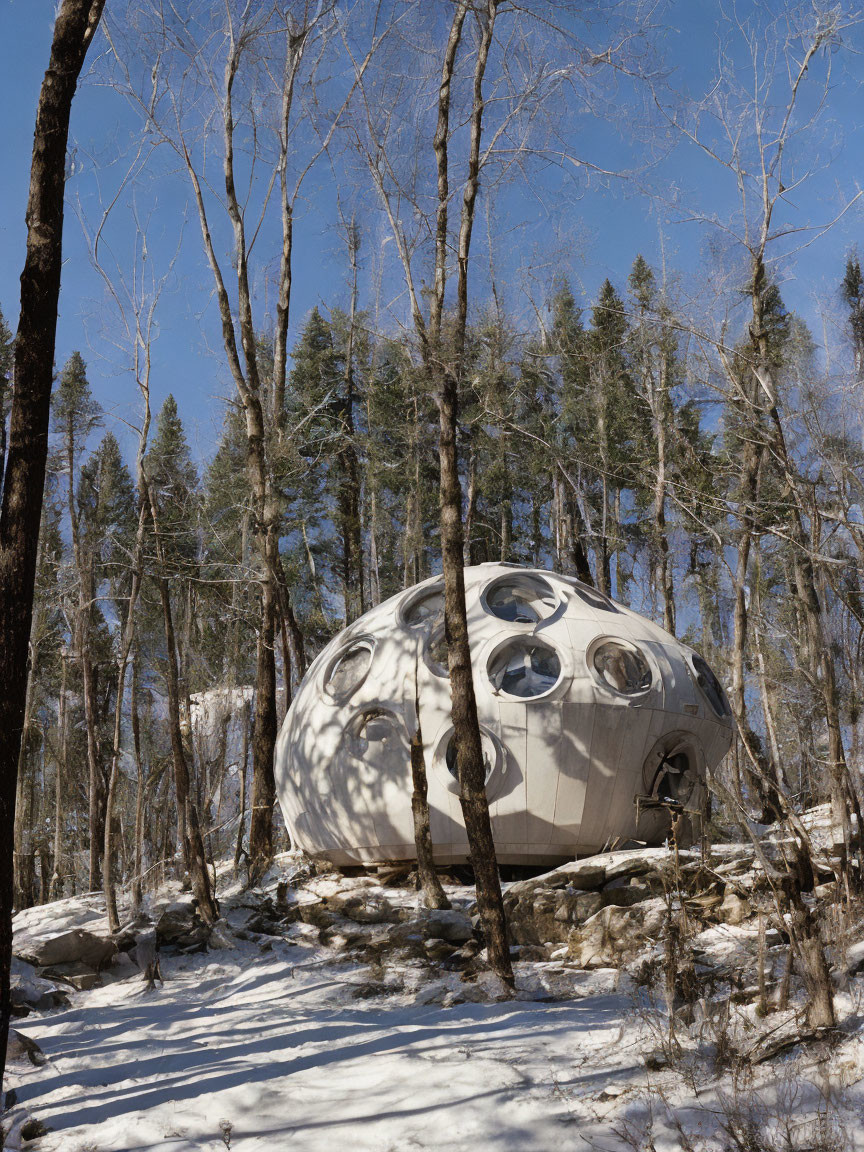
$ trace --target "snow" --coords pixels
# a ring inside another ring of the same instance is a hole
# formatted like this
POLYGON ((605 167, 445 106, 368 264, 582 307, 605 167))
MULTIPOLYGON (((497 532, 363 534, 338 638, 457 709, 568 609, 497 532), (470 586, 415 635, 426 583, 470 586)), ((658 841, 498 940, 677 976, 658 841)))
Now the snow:
MULTIPOLYGON (((251 1152, 556 1152, 645 1148, 675 1152, 685 1147, 682 1131, 699 1152, 732 1147, 720 1127, 754 1115, 770 1142, 753 1148, 783 1147, 784 1126, 803 1150, 812 1120, 839 1130, 845 1142, 819 1147, 864 1149, 864 1033, 860 1021, 863 981, 837 998, 846 1033, 838 1045, 803 1048, 747 1070, 714 1067, 718 1028, 707 1007, 701 1024, 680 1032, 680 1049, 670 1050, 665 1017, 629 976, 612 969, 578 970, 562 955, 545 962, 516 964, 517 996, 511 1000, 489 972, 466 982, 458 971, 389 953, 371 966, 323 944, 314 925, 296 922, 283 935, 244 940, 232 934, 248 917, 257 897, 237 894, 222 903, 228 921, 220 936, 229 945, 191 956, 162 950, 163 986, 147 993, 140 975, 72 996, 72 1007, 13 1022, 49 1057, 44 1067, 13 1060, 6 1087, 17 1093, 7 1145, 47 1152, 150 1152, 155 1149, 251 1152), (31 1144, 19 1139, 23 1119, 38 1119, 49 1131, 31 1144)), ((705 931, 694 943, 717 960, 734 966, 754 943, 751 928, 727 927, 705 931)), ((356 889, 407 909, 416 908, 417 894, 359 880, 356 889)), ((65 924, 73 921, 71 901, 27 913, 28 930, 36 931, 59 911, 65 924)), ((297 895, 303 901, 334 893, 333 879, 313 876, 297 895)), ((755 1029, 758 1024, 750 1006, 736 1009, 739 1026, 755 1029)), ((99 898, 86 897, 80 911, 95 921, 99 898)), ((457 906, 465 907, 470 890, 448 889, 457 906)), ((354 928, 379 934, 387 925, 367 924, 354 928)), ((774 1022, 794 1026, 793 1012, 774 1022)))
POLYGON ((485 1147, 540 1150, 559 1145, 568 1110, 556 1093, 580 1080, 591 1085, 605 1067, 619 1075, 632 1063, 633 1052, 619 1042, 628 998, 612 993, 615 973, 580 973, 574 990, 585 998, 567 1003, 508 1002, 460 1004, 450 1009, 423 1001, 447 996, 460 983, 456 973, 379 1002, 352 999, 366 972, 354 965, 335 964, 301 936, 296 944, 280 943, 262 957, 257 946, 241 943, 232 953, 163 960, 165 987, 147 995, 137 980, 78 995, 75 1008, 21 1024, 50 1059, 44 1069, 15 1067, 17 1100, 53 1131, 38 1146, 48 1152, 110 1149, 127 1152, 170 1146, 178 1151, 225 1146, 220 1124, 231 1124, 230 1148, 319 1150, 349 1139, 352 1150, 485 1147))

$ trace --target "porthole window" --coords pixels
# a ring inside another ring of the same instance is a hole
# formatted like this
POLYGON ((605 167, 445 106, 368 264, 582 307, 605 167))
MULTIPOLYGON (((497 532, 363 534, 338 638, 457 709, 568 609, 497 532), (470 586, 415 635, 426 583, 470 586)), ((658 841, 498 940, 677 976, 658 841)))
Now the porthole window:
POLYGON ((440 626, 434 630, 424 650, 424 658, 428 667, 436 675, 444 678, 449 677, 448 649, 444 627, 440 626))
POLYGON ((554 589, 546 580, 534 575, 505 576, 492 582, 483 595, 482 601, 487 611, 498 618, 511 623, 536 623, 553 613, 558 602, 554 589))
POLYGON ((544 695, 557 684, 561 676, 561 663, 557 653, 550 645, 532 638, 518 637, 507 642, 493 653, 488 666, 488 676, 495 689, 518 698, 532 698, 544 695))
POLYGON ((568 578, 568 582, 580 598, 591 607, 606 612, 617 613, 618 609, 605 595, 594 588, 579 581, 574 578, 568 578))
POLYGON ((374 643, 364 640, 352 644, 338 656, 331 666, 325 682, 325 690, 330 697, 337 700, 343 700, 350 696, 363 682, 371 665, 374 643))
POLYGON ((684 805, 689 800, 695 786, 697 777, 690 758, 686 752, 680 751, 663 757, 656 771, 654 785, 651 791, 653 796, 661 802, 676 805, 684 805))
POLYGON ((691 653, 691 661, 697 683, 715 714, 720 718, 727 718, 730 714, 730 709, 725 694, 719 681, 704 659, 696 653, 691 653))
POLYGON ((389 713, 378 709, 372 709, 356 717, 350 725, 347 733, 353 754, 363 760, 371 751, 378 757, 385 754, 391 746, 400 743, 400 731, 395 717, 389 713))
MULTIPOLYGON (((485 731, 481 729, 481 746, 485 771, 485 782, 488 783, 490 777, 499 760, 499 753, 498 748, 490 735, 485 731)), ((457 754, 457 746, 454 733, 452 731, 446 744, 445 763, 448 771, 453 778, 458 781, 457 754)))
POLYGON ((601 593, 587 585, 574 585, 577 594, 590 606, 603 611, 617 613, 617 607, 601 593))
POLYGON ((402 620, 405 625, 410 628, 421 628, 433 625, 439 617, 443 618, 444 606, 444 594, 443 587, 437 585, 423 591, 410 600, 403 609, 402 620))
POLYGON ((632 695, 642 693, 650 688, 653 678, 650 666, 644 656, 637 648, 615 640, 606 640, 597 645, 590 657, 593 670, 603 685, 623 694, 632 695))
POLYGON ((657 804, 683 807, 693 802, 694 794, 702 783, 701 757, 698 745, 692 734, 680 732, 666 734, 654 747, 643 765, 644 799, 657 804))

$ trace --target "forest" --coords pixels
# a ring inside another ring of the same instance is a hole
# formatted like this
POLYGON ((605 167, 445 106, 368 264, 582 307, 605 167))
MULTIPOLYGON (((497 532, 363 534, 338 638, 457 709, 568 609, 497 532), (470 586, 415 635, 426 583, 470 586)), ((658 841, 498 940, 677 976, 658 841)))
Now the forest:
MULTIPOLYGON (((686 945, 740 851, 763 880, 734 890, 751 911, 722 922, 752 926, 752 1024, 794 1005, 797 1043, 852 1029, 864 884, 861 771, 864 766, 864 282, 857 170, 842 142, 864 31, 859 13, 836 4, 699 5, 711 68, 696 73, 670 43, 679 5, 458 0, 412 3, 61 0, 51 60, 75 51, 80 94, 95 86, 115 128, 99 145, 72 143, 55 157, 56 287, 60 286, 60 233, 96 290, 88 302, 61 292, 62 338, 55 338, 57 295, 28 330, 26 266, 21 301, 0 301, 0 459, 4 467, 0 541, 0 668, 10 689, 0 717, 7 913, 0 942, 45 924, 52 905, 98 911, 115 943, 169 893, 188 893, 214 949, 235 908, 254 896, 258 927, 239 929, 241 941, 278 933, 267 917, 345 937, 345 895, 299 858, 279 805, 274 768, 278 735, 311 662, 344 629, 380 603, 439 573, 445 590, 440 661, 449 671, 461 801, 472 867, 450 874, 432 864, 423 758, 410 762, 419 809, 414 897, 431 909, 468 909, 485 966, 510 998, 565 939, 580 979, 624 965, 618 950, 589 962, 584 940, 541 933, 536 888, 525 930, 526 874, 496 865, 471 669, 463 569, 490 561, 563 574, 651 620, 704 658, 723 683, 736 732, 730 752, 712 774, 700 846, 624 874, 664 901, 656 993, 667 1063, 686 1064, 674 1016, 706 958, 686 945), (330 919, 308 918, 291 892, 305 882, 330 919), (184 358, 159 350, 183 308, 184 358), (651 219, 650 237, 623 222, 630 213, 651 219), (202 396, 214 429, 202 443, 202 396), (621 235, 588 238, 613 220, 621 235)), ((846 1119, 828 1113, 822 1088, 820 1143, 783 1141, 752 1099, 724 1107, 725 1143, 700 1143, 666 1112, 675 1148, 857 1148, 846 1119)), ((530 1140, 512 1125, 439 1148, 550 1148, 550 1129, 530 1140)), ((33 205, 51 89, 45 77, 33 156, 27 261, 38 257, 33 205)), ((642 1148, 632 1114, 621 1113, 594 1148, 642 1148)), ((369 1147, 418 1148, 399 1127, 370 1136, 369 1147)), ((106 1128, 100 1148, 128 1146, 106 1128)), ((724 1012, 747 996, 730 985, 724 1012)), ((8 958, 1 1006, 9 1026, 8 958)), ((31 297, 53 282, 43 268, 31 297)))

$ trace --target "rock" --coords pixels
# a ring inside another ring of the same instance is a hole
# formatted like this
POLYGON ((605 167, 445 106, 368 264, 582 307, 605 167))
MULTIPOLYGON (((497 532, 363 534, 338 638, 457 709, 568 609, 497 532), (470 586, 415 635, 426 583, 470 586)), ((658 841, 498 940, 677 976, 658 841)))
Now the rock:
POLYGON ((640 902, 651 898, 653 894, 651 885, 647 883, 641 883, 632 878, 619 878, 603 888, 601 895, 603 905, 609 904, 622 907, 628 907, 640 902))
POLYGON ((210 927, 199 917, 194 900, 171 903, 162 911, 155 928, 157 942, 159 946, 171 945, 182 950, 203 950, 210 938, 210 927))
POLYGON ((80 961, 70 963, 56 964, 41 970, 41 975, 66 982, 79 991, 86 991, 101 984, 100 976, 95 968, 80 961))
POLYGON ((568 952, 572 959, 582 968, 615 967, 647 944, 656 941, 662 928, 666 913, 665 903, 658 898, 627 907, 612 905, 606 906, 581 925, 572 929, 568 941, 568 952))
POLYGON ((27 933, 16 935, 13 946, 14 955, 37 968, 81 962, 95 969, 109 962, 115 954, 116 946, 112 938, 99 936, 83 928, 74 928, 51 935, 46 933, 38 936, 27 933))
POLYGON ((303 922, 321 929, 330 928, 337 920, 337 914, 325 905, 323 899, 318 901, 306 903, 299 905, 299 919, 303 922))
POLYGON ((439 961, 451 958, 455 954, 457 950, 455 946, 447 941, 439 938, 429 938, 424 941, 424 950, 428 959, 435 961, 439 961))
POLYGON ((353 999, 369 999, 387 995, 390 990, 387 984, 379 981, 370 981, 355 985, 351 994, 353 999))
POLYGON ((222 920, 213 925, 211 929, 208 941, 208 947, 212 948, 230 950, 236 950, 236 945, 232 939, 226 922, 222 920))
POLYGON ((325 899, 330 910, 343 917, 359 923, 381 923, 396 919, 395 911, 383 895, 361 892, 338 893, 325 899))
POLYGON ((6 1057, 7 1061, 28 1059, 33 1066, 41 1066, 47 1062, 47 1058, 39 1046, 35 1041, 14 1029, 9 1029, 6 1057))
POLYGON ((732 925, 740 925, 754 913, 749 901, 733 891, 728 891, 715 911, 715 915, 721 922, 732 925))
POLYGON ((671 1052, 661 1047, 655 1047, 642 1055, 642 1062, 645 1068, 650 1071, 658 1071, 673 1066, 674 1062, 673 1057, 671 1052))
POLYGON ((12 963, 10 988, 12 1012, 14 1016, 26 1016, 32 1011, 45 1011, 70 1005, 68 996, 51 981, 38 975, 34 967, 14 957, 12 963))
POLYGON ((26 1143, 40 1138, 46 1135, 51 1131, 42 1121, 35 1117, 31 1117, 20 1127, 20 1136, 26 1143))
MULTIPOLYGON (((510 885, 505 892, 505 905, 508 915, 512 942, 521 945, 537 945, 568 942, 573 926, 586 922, 608 904, 627 908, 653 898, 663 887, 663 873, 673 861, 672 852, 663 848, 639 848, 603 854, 566 864, 544 875, 510 885)), ((692 873, 696 858, 683 852, 679 858, 692 873)))
POLYGON ((422 935, 427 939, 436 938, 457 944, 462 944, 473 938, 474 930, 471 919, 467 914, 456 909, 432 909, 424 911, 419 923, 422 935))

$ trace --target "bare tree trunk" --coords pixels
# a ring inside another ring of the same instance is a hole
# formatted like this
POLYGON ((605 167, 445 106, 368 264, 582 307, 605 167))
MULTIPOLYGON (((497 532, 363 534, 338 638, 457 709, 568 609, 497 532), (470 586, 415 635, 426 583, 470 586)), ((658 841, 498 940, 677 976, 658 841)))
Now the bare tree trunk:
POLYGON ((49 66, 41 88, 36 121, 27 212, 27 248, 21 280, 21 305, 15 349, 14 386, 0 513, 0 692, 0 1084, 4 1070, 10 1008, 9 987, 12 943, 13 845, 15 794, 25 706, 27 654, 31 626, 38 540, 44 483, 62 256, 63 204, 67 138, 72 102, 83 62, 101 16, 104 0, 62 0, 56 15, 49 66))
POLYGON ((199 913, 208 924, 219 918, 219 909, 212 891, 196 805, 190 791, 190 781, 180 721, 179 696, 179 681, 176 644, 170 598, 169 581, 161 573, 157 578, 162 607, 167 656, 168 715, 178 809, 184 813, 185 832, 187 837, 186 854, 189 864, 193 893, 197 901, 199 913))
MULTIPOLYGON (((114 824, 114 810, 120 770, 122 715, 125 692, 126 673, 135 633, 135 613, 141 580, 147 508, 144 491, 139 493, 140 507, 129 595, 118 666, 111 767, 105 808, 104 871, 104 889, 109 930, 114 933, 121 927, 117 907, 114 868, 115 835, 114 824)), ((149 421, 149 408, 148 417, 145 421, 138 456, 140 469, 142 465, 149 421)))
POLYGON ((472 553, 472 537, 477 501, 476 468, 475 454, 469 445, 468 472, 468 487, 465 513, 463 559, 466 566, 470 566, 473 562, 472 553))
POLYGON ((244 853, 243 842, 245 828, 248 762, 250 708, 248 701, 244 700, 243 707, 241 712, 243 726, 241 759, 239 777, 240 792, 239 797, 240 808, 234 858, 234 866, 235 876, 239 871, 241 858, 244 853))
MULTIPOLYGON (((506 922, 485 784, 485 769, 473 682, 464 585, 462 499, 457 454, 458 404, 458 381, 454 371, 434 371, 438 378, 441 543, 445 594, 445 623, 451 691, 451 712, 456 745, 460 799, 474 871, 478 905, 491 967, 506 984, 513 985, 506 922)), ((468 265, 476 195, 479 185, 480 145, 483 106, 482 83, 494 28, 497 0, 487 0, 474 72, 469 159, 458 242, 458 274, 454 361, 458 371, 463 363, 468 304, 468 265)), ((449 131, 450 85, 467 5, 460 2, 454 15, 443 68, 435 146, 438 170, 438 215, 436 235, 436 292, 430 327, 432 356, 439 357, 446 270, 448 183, 447 154, 449 131)))
POLYGON ((451 905, 442 887, 434 862, 428 801, 428 788, 420 712, 419 675, 419 656, 415 660, 415 725, 410 744, 410 758, 412 774, 412 810, 419 883, 426 907, 437 909, 449 909, 451 905))
POLYGON ((262 585, 261 614, 257 653, 255 720, 253 739, 253 771, 249 846, 250 864, 250 881, 254 883, 266 870, 273 856, 272 813, 275 800, 275 783, 273 765, 276 736, 274 635, 275 631, 275 602, 269 581, 262 585))
POLYGON ((658 556, 657 565, 657 583, 663 599, 663 627, 674 636, 675 630, 675 612, 674 585, 666 520, 667 418, 669 406, 667 398, 669 393, 664 380, 661 378, 659 403, 660 407, 660 415, 655 424, 657 443, 657 471, 655 480, 654 503, 655 528, 657 539, 658 556))
POLYGON ((28 656, 24 715, 17 769, 17 789, 13 837, 14 847, 14 895, 15 907, 19 910, 30 907, 34 904, 34 867, 30 834, 33 828, 32 795, 28 812, 24 806, 24 791, 30 781, 26 771, 31 722, 34 664, 32 644, 28 656))
POLYGON ((136 768, 136 799, 135 836, 132 896, 133 910, 137 913, 143 905, 143 851, 146 778, 142 761, 140 731, 140 719, 138 707, 138 655, 134 652, 132 660, 132 676, 130 692, 130 705, 133 746, 136 768))
POLYGON ((60 732, 60 746, 55 775, 54 831, 53 870, 49 891, 50 898, 54 900, 61 899, 63 892, 63 788, 68 766, 68 710, 67 687, 68 662, 65 647, 61 651, 61 683, 58 721, 60 732))

